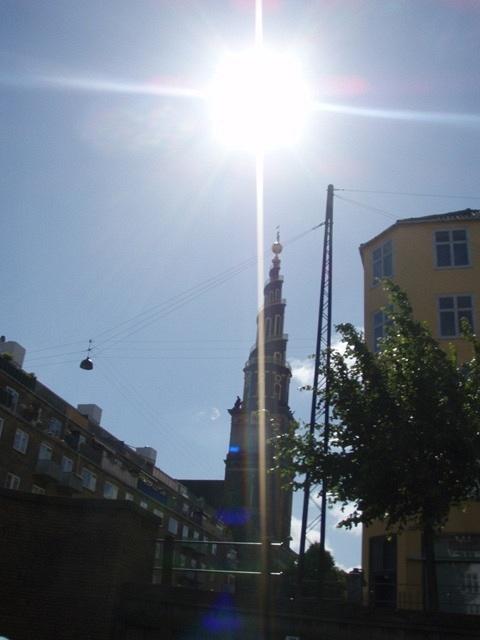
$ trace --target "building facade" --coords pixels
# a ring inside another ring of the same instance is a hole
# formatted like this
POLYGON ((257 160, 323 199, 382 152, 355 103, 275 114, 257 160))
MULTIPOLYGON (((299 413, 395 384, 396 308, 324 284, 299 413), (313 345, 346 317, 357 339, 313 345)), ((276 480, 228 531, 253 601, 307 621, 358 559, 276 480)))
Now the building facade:
MULTIPOLYGON (((455 347, 459 364, 472 357, 472 347, 461 335, 461 322, 464 317, 478 334, 480 327, 480 211, 467 209, 450 213, 400 220, 360 247, 364 273, 365 337, 371 349, 378 350, 388 322, 388 311, 385 293, 379 284, 380 278, 390 278, 407 293, 416 318, 427 323, 435 339, 447 350, 451 344, 455 347)), ((421 536, 419 531, 413 530, 387 537, 382 522, 377 522, 363 530, 363 564, 367 586, 367 599, 371 603, 402 608, 422 608, 423 602, 421 536)), ((441 608, 447 611, 480 614, 480 503, 471 501, 462 508, 451 509, 450 517, 436 543, 437 572, 441 608)))
MULTIPOLYGON (((234 538, 239 540, 256 541, 260 536, 260 498, 259 494, 260 476, 259 453, 259 387, 259 350, 258 327, 264 326, 265 373, 264 388, 266 467, 271 470, 274 465, 274 437, 287 431, 292 420, 292 415, 288 404, 289 388, 291 373, 286 357, 286 350, 288 337, 284 332, 285 301, 282 297, 283 278, 280 274, 280 255, 282 248, 278 238, 272 247, 273 257, 268 280, 264 288, 264 305, 257 318, 257 338, 244 369, 244 386, 242 399, 238 398, 234 406, 229 412, 231 416, 231 426, 229 447, 226 459, 224 498, 224 518, 232 528, 234 538), (263 322, 258 322, 261 313, 263 322)), ((284 483, 278 472, 269 471, 266 475, 266 512, 267 535, 273 542, 289 541, 292 501, 292 492, 283 487, 284 483)))
MULTIPOLYGON (((219 564, 221 552, 215 542, 227 539, 226 528, 214 509, 180 482, 172 478, 156 466, 156 451, 149 447, 133 448, 121 441, 100 425, 101 409, 94 405, 79 405, 76 409, 22 369, 24 351, 20 346, 3 340, 0 344, 0 485, 7 489, 53 496, 131 501, 157 518, 159 540, 169 536, 176 540, 174 564, 180 571, 174 571, 175 583, 209 589, 218 580, 215 575, 194 570, 208 569, 219 564)), ((162 547, 159 543, 153 579, 156 583, 161 581, 162 547)), ((226 575, 225 580, 233 584, 233 579, 226 575)))

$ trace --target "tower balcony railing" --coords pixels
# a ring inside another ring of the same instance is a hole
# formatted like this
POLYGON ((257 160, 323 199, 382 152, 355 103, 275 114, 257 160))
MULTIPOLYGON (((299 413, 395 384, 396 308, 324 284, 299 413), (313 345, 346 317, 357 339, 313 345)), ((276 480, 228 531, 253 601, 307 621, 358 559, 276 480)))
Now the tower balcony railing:
MULTIPOLYGON (((282 366, 291 369, 291 366, 288 360, 280 360, 279 359, 272 356, 265 356, 265 364, 273 364, 282 366)), ((247 366, 258 361, 258 358, 249 358, 249 359, 245 364, 245 366, 247 366)))
MULTIPOLYGON (((288 341, 288 334, 284 333, 280 334, 267 336, 265 338, 265 345, 266 345, 272 342, 279 341, 288 341)), ((250 356, 257 348, 257 343, 256 343, 251 347, 250 352, 250 356)))
POLYGON ((259 309, 259 313, 265 309, 279 304, 286 305, 287 302, 285 298, 280 298, 282 299, 272 301, 268 301, 266 304, 262 305, 259 309))

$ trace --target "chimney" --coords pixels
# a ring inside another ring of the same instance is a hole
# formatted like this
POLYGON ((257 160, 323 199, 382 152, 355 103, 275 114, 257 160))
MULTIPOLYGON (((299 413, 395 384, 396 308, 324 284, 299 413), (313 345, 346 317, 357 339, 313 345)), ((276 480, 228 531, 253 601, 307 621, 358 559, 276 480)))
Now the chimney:
POLYGON ((87 416, 89 420, 97 425, 101 425, 100 424, 102 413, 102 409, 94 404, 78 404, 77 409, 82 415, 87 416))
POLYGON ((7 354, 11 357, 14 364, 23 369, 23 364, 26 353, 26 349, 18 343, 13 341, 6 341, 5 336, 0 336, 0 355, 7 354))
POLYGON ((155 465, 156 462, 157 452, 154 448, 145 446, 147 447, 136 447, 135 449, 137 453, 138 454, 148 462, 154 465, 155 465))

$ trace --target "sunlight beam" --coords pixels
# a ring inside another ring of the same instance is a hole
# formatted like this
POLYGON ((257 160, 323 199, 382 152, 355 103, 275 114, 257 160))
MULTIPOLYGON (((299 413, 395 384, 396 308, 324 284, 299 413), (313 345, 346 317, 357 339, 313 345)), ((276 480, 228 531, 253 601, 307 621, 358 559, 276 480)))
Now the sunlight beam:
POLYGON ((356 107, 340 104, 320 102, 314 102, 314 111, 345 115, 350 115, 369 118, 418 122, 447 124, 456 125, 467 125, 480 126, 480 114, 426 111, 372 108, 364 107, 356 107))

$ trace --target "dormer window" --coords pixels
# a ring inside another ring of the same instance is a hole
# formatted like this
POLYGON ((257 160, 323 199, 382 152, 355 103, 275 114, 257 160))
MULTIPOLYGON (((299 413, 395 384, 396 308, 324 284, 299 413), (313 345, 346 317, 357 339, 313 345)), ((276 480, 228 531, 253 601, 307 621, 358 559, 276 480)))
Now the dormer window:
POLYGON ((382 278, 393 277, 393 248, 392 241, 390 240, 373 250, 372 257, 373 279, 373 284, 375 284, 382 278))
POLYGON ((458 267, 469 266, 469 255, 466 230, 444 230, 435 232, 436 266, 441 268, 452 267, 458 267))

